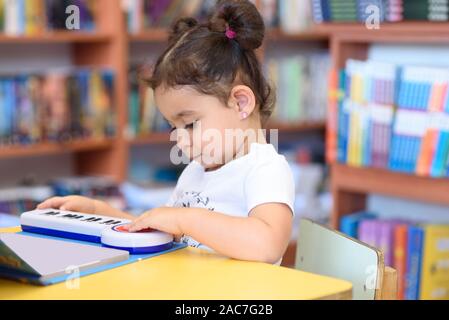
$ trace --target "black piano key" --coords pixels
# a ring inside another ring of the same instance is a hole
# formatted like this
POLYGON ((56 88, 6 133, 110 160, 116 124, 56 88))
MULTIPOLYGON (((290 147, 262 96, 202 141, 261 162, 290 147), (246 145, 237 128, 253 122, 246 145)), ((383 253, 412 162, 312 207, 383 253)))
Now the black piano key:
POLYGON ((49 215, 54 216, 59 215, 59 212, 53 211, 48 211, 50 212, 46 212, 42 213, 45 215, 49 215))
POLYGON ((74 214, 67 214, 61 217, 65 218, 74 219, 78 219, 79 217, 78 215, 74 214))

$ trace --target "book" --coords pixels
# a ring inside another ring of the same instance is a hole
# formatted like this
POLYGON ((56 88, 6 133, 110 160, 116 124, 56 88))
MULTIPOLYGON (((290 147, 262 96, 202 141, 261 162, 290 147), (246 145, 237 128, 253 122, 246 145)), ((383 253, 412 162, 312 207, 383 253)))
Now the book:
POLYGON ((339 110, 338 131, 338 161, 356 166, 368 166, 380 168, 386 168, 388 164, 390 145, 391 126, 393 122, 395 109, 395 102, 397 69, 395 65, 371 61, 364 62, 351 59, 347 61, 346 67, 342 76, 344 80, 340 81, 340 90, 344 93, 339 110))
POLYGON ((394 233, 394 251, 393 255, 394 257, 393 268, 397 271, 398 281, 398 300, 404 300, 405 296, 405 283, 407 260, 407 254, 408 232, 408 224, 403 223, 395 226, 394 233))
POLYGON ((114 137, 116 123, 115 119, 116 111, 114 95, 114 87, 115 77, 113 72, 106 69, 102 70, 81 68, 58 70, 25 74, 0 75, 0 145, 26 145, 44 142, 67 142, 75 139, 114 137))
POLYGON ((130 87, 128 117, 129 118, 127 132, 128 137, 135 137, 156 132, 169 132, 170 126, 157 108, 155 103, 153 90, 142 80, 146 71, 146 65, 137 65, 131 67, 129 71, 130 87))
POLYGON ((424 300, 433 300, 438 299, 449 300, 449 263, 449 225, 425 225, 424 229, 423 250, 421 272, 420 285, 421 285, 419 297, 424 300))
POLYGON ((406 277, 405 292, 404 296, 406 300, 416 300, 419 298, 420 286, 420 281, 421 265, 423 242, 424 235, 424 231, 422 227, 417 225, 410 225, 408 231, 407 261, 406 270, 406 277))
POLYGON ((378 240, 379 236, 377 231, 378 227, 379 221, 375 219, 367 219, 360 221, 357 233, 358 233, 358 239, 363 242, 373 247, 378 247, 378 240))
POLYGON ((326 120, 327 96, 321 93, 329 90, 327 79, 321 75, 330 73, 330 59, 328 54, 323 52, 318 52, 308 55, 293 55, 280 58, 269 58, 264 66, 264 72, 270 84, 277 89, 277 104, 274 112, 272 116, 272 120, 277 123, 292 123, 317 122, 323 122, 326 120), (311 86, 317 90, 310 90, 311 86))
POLYGON ((4 31, 5 17, 5 3, 4 1, 0 1, 0 32, 2 32, 4 31))
POLYGON ((392 266, 398 273, 398 300, 434 299, 449 299, 449 277, 447 261, 449 260, 449 225, 429 222, 423 223, 415 221, 406 221, 383 217, 379 212, 357 212, 342 217, 340 221, 341 231, 383 252, 385 266, 392 266))
POLYGON ((283 0, 278 2, 278 12, 279 16, 278 19, 280 28, 284 33, 291 34, 302 32, 310 28, 312 20, 312 11, 310 1, 283 0))
POLYGON ((449 6, 447 0, 408 0, 404 1, 400 0, 350 0, 346 1, 330 0, 317 0, 312 2, 313 14, 313 19, 315 23, 332 22, 356 22, 363 23, 369 19, 372 15, 376 14, 380 22, 424 21, 435 21, 440 22, 449 20, 449 6))
POLYGON ((41 34, 46 31, 63 30, 69 30, 66 23, 68 16, 66 10, 70 6, 76 6, 79 13, 79 25, 75 26, 80 30, 87 31, 94 31, 95 27, 95 15, 96 7, 95 0, 2 0, 0 3, 0 31, 10 36, 33 35, 41 34))
POLYGON ((216 4, 216 0, 193 0, 189 1, 177 0, 160 0, 156 1, 150 0, 127 0, 123 2, 123 8, 126 16, 128 31, 133 34, 135 34, 151 28, 169 28, 173 22, 182 17, 194 17, 201 21, 205 20, 216 4))
POLYGON ((357 239, 360 238, 359 232, 358 232, 361 221, 376 218, 376 215, 370 212, 368 212, 362 211, 364 212, 355 213, 342 217, 340 221, 340 231, 344 233, 349 236, 357 239))
POLYGON ((96 9, 95 0, 45 0, 45 7, 46 19, 47 23, 46 27, 48 31, 57 30, 67 30, 67 16, 66 9, 70 6, 75 5, 79 10, 79 30, 91 32, 95 30, 95 13, 96 9))
MULTIPOLYGON (((334 107, 338 100, 329 100, 329 109, 334 108, 339 114, 330 116, 338 121, 332 125, 335 126, 328 135, 335 138, 337 142, 336 147, 337 161, 355 166, 375 167, 424 176, 437 178, 446 177, 448 172, 449 142, 449 68, 443 68, 408 65, 401 66, 373 61, 360 61, 349 59, 344 70, 340 71, 345 80, 340 82, 339 90, 344 93, 338 108, 334 107)), ((335 94, 338 90, 334 90, 329 94, 335 94)))

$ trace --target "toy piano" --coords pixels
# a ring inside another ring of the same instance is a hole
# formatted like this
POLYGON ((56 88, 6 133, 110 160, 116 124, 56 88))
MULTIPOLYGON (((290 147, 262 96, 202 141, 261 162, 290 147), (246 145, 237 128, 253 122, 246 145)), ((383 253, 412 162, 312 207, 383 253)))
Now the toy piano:
POLYGON ((149 229, 136 233, 131 233, 124 227, 132 221, 129 220, 82 213, 49 209, 50 210, 37 210, 23 213, 20 218, 21 227, 24 232, 39 234, 55 237, 73 239, 88 242, 100 243, 106 247, 117 249, 125 250, 132 254, 145 254, 154 253, 170 249, 173 245, 173 236, 160 231, 149 229))

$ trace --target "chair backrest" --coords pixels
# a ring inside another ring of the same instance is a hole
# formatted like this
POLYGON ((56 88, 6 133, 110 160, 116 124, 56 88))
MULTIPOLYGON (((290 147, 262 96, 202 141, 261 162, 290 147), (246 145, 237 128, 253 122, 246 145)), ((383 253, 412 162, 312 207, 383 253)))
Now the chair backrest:
POLYGON ((296 268, 303 271, 341 279, 351 282, 353 285, 353 299, 358 300, 373 300, 382 298, 381 292, 384 273, 384 261, 382 252, 355 239, 349 237, 337 231, 332 230, 307 219, 300 220, 299 236, 296 257, 296 268))

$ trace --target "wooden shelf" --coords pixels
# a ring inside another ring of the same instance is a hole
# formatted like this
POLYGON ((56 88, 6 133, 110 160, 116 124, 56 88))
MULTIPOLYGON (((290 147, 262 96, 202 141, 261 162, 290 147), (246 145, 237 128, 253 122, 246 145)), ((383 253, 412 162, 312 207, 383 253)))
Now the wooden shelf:
POLYGON ((391 33, 409 35, 414 35, 427 34, 429 35, 437 33, 443 34, 447 34, 449 29, 449 22, 424 22, 406 21, 408 22, 386 23, 381 24, 379 29, 368 29, 364 24, 358 23, 330 23, 316 24, 311 28, 316 32, 326 33, 333 35, 338 33, 351 34, 357 33, 361 34, 380 33, 386 36, 391 33))
POLYGON ((384 169, 365 168, 353 167, 341 164, 333 164, 331 172, 332 186, 332 191, 334 198, 333 226, 338 227, 339 221, 342 216, 363 209, 366 204, 366 195, 371 194, 376 194, 420 201, 449 206, 449 179, 443 178, 439 179, 435 178, 423 177, 391 171, 384 169))
POLYGON ((112 35, 104 33, 77 32, 59 31, 55 32, 50 32, 40 35, 26 36, 9 36, 4 34, 0 34, 0 44, 29 44, 36 43, 34 44, 47 43, 99 43, 111 41, 112 35))
POLYGON ((31 145, 9 146, 0 146, 0 159, 11 158, 29 157, 38 156, 80 152, 102 150, 107 149, 112 147, 114 143, 114 139, 92 139, 88 140, 80 140, 67 143, 56 143, 48 142, 31 145))
POLYGON ((277 129, 282 133, 291 133, 309 131, 324 131, 326 127, 326 123, 324 122, 319 121, 315 122, 311 122, 293 123, 289 123, 269 122, 267 126, 267 130, 273 129, 277 129))
POLYGON ((168 30, 163 28, 155 28, 151 29, 148 29, 136 34, 128 34, 128 40, 131 42, 164 42, 168 40, 168 30))
MULTIPOLYGON (((329 40, 330 32, 326 29, 311 29, 303 32, 297 33, 292 33, 292 34, 283 32, 280 28, 269 29, 266 36, 268 41, 325 41, 329 40)), ((145 30, 136 34, 129 34, 128 37, 129 41, 134 42, 165 42, 168 38, 168 30, 164 28, 154 28, 145 30)))
POLYGON ((284 33, 280 28, 275 28, 268 30, 267 35, 267 41, 328 41, 330 37, 330 31, 326 29, 316 29, 315 27, 308 30, 297 33, 284 33))
POLYGON ((130 146, 150 145, 165 144, 170 144, 175 143, 170 141, 170 134, 166 132, 156 132, 154 133, 142 135, 134 138, 129 139, 128 142, 130 146))

